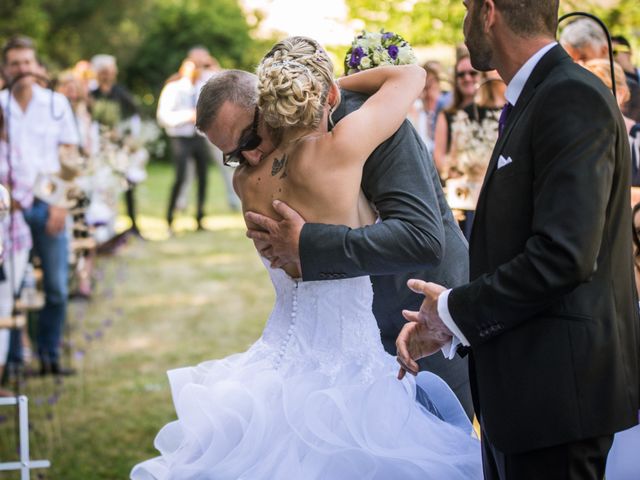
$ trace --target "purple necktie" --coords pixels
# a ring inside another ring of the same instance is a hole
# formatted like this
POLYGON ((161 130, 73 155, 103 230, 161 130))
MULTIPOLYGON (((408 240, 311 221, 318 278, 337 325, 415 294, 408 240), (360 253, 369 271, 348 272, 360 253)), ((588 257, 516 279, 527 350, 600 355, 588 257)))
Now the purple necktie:
POLYGON ((498 130, 499 138, 502 134, 508 117, 513 107, 508 101, 503 107, 498 121, 498 130))

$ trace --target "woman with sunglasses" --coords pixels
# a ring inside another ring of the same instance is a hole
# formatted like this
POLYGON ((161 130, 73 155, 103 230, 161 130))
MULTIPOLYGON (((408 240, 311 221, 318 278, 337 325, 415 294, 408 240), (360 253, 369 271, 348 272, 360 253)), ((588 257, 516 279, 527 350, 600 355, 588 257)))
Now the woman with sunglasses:
MULTIPOLYGON (((481 479, 480 445, 468 430, 442 421, 445 410, 461 408, 452 392, 430 412, 417 403, 415 379, 396 380, 397 361, 384 351, 371 307, 373 294, 369 276, 310 282, 299 281, 300 266, 290 263, 283 269, 270 268, 264 259, 276 292, 276 303, 260 339, 245 352, 227 358, 169 372, 179 420, 166 426, 155 439, 162 456, 135 467, 132 478, 318 479, 481 479)), ((341 79, 341 87, 372 95, 360 108, 342 119, 330 132, 327 127, 331 111, 341 99, 329 57, 316 41, 303 37, 293 37, 277 43, 263 59, 258 69, 259 112, 275 141, 276 149, 262 160, 250 157, 236 169, 234 184, 245 209, 277 217, 273 200, 284 200, 311 222, 343 224, 354 228, 373 223, 376 215, 360 190, 363 165, 370 153, 399 127, 424 85, 424 71, 415 65, 376 68, 341 79)), ((256 134, 252 127, 240 143, 245 147, 256 134)))
POLYGON ((474 99, 478 84, 479 72, 472 67, 468 52, 465 49, 459 56, 454 67, 453 90, 453 96, 451 105, 439 114, 436 122, 435 133, 434 158, 437 168, 442 178, 445 179, 451 174, 456 175, 458 172, 450 172, 447 157, 450 151, 451 145, 451 126, 453 119, 457 112, 472 104, 474 99))

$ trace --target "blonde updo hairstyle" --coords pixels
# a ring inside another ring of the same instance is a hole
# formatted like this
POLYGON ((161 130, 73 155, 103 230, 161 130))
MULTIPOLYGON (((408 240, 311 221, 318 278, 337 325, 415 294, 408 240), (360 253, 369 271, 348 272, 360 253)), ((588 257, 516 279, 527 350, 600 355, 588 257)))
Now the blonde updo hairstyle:
POLYGON ((280 133, 286 129, 293 128, 314 129, 319 125, 330 88, 333 83, 333 65, 327 54, 315 40, 307 37, 295 36, 279 41, 265 56, 257 69, 258 83, 258 105, 263 119, 272 130, 280 133))

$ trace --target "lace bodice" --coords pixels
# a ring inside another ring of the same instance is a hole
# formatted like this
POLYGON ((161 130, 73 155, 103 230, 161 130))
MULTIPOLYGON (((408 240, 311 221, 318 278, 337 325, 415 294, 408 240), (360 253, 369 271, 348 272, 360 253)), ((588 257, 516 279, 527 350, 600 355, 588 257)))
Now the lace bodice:
POLYGON ((305 282, 293 279, 280 269, 272 269, 265 263, 276 292, 276 300, 258 345, 271 351, 270 358, 276 368, 295 368, 304 365, 303 370, 313 366, 332 376, 336 375, 345 363, 367 370, 393 358, 384 353, 380 340, 380 333, 371 309, 373 293, 369 277, 360 277, 345 279, 305 282))

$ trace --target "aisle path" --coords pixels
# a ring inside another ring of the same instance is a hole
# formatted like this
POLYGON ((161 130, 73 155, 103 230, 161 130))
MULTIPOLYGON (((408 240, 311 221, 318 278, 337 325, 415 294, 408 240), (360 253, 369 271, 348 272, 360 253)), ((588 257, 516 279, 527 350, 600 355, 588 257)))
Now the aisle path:
MULTIPOLYGON (((165 371, 170 368, 196 363, 246 349, 259 335, 274 298, 267 275, 250 242, 245 236, 241 216, 236 214, 207 217, 205 224, 211 232, 183 232, 168 240, 131 242, 114 256, 99 259, 101 281, 90 303, 72 303, 68 322, 72 327, 70 342, 74 366, 79 369, 79 375, 56 385, 51 379, 29 379, 25 390, 32 400, 32 456, 51 459, 54 467, 42 478, 73 480, 125 478, 133 463, 154 454, 153 439, 159 428, 174 417, 165 371)), ((10 458, 14 451, 12 422, 0 417, 0 459, 10 458)), ((143 217, 141 225, 144 232, 150 226, 143 217)), ((13 477, 0 474, 0 480, 13 477)))

